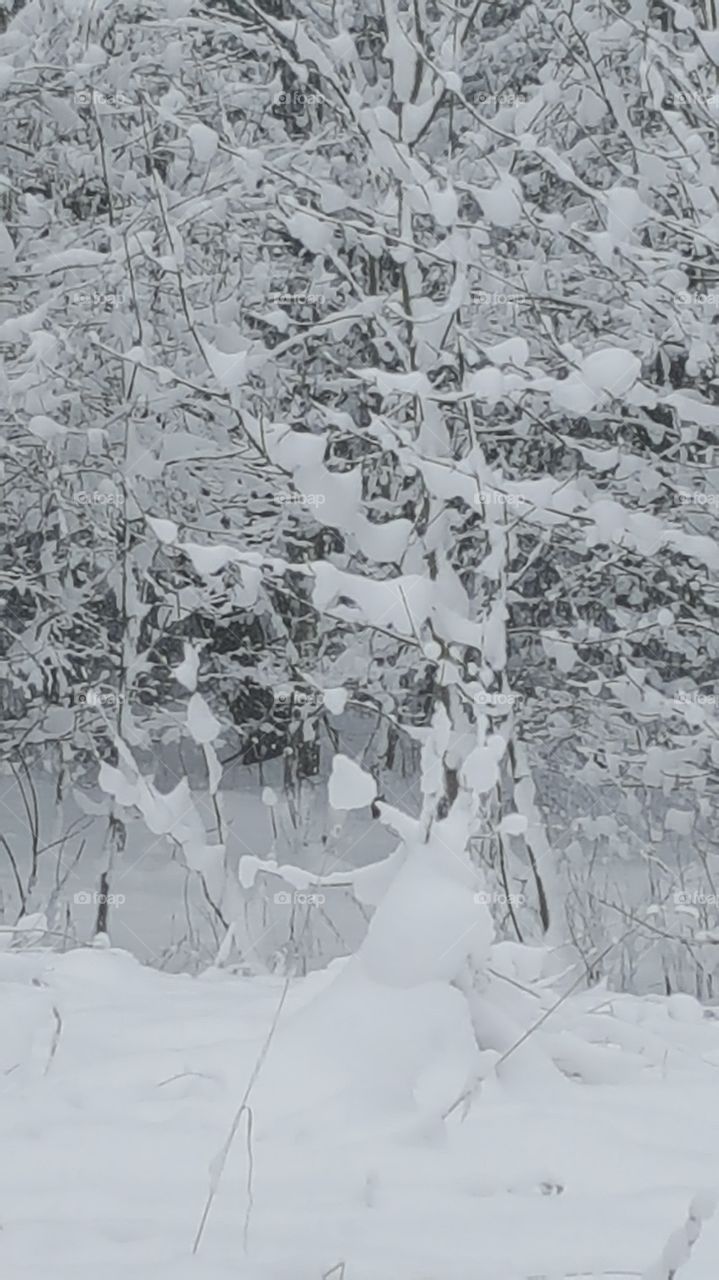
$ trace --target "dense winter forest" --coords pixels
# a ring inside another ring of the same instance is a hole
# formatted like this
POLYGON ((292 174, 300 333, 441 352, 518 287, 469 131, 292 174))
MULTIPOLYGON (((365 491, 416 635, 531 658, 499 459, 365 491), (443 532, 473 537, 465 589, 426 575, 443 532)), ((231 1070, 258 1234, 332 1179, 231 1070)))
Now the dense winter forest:
POLYGON ((4 515, 0 570, 0 1126, 0 1272, 10 1280, 121 1280, 299 1280, 717 1280, 719 1219, 708 1222, 719 1181, 719 634, 719 24, 714 0, 0 0, 0 476, 4 515))

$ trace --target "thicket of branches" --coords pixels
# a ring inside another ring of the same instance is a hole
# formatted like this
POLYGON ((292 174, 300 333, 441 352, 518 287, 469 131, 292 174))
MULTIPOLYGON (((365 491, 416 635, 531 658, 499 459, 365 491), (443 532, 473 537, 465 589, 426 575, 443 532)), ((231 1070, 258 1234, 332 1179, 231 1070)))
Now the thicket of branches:
POLYGON ((676 909, 676 889, 712 885, 718 749, 716 709, 717 430, 717 140, 719 36, 713 11, 672 3, 507 5, 212 3, 112 3, 79 20, 60 3, 27 3, 10 18, 0 52, 8 148, 0 197, 3 287, 0 321, 6 413, 4 493, 9 515, 2 624, 4 733, 11 761, 43 759, 81 788, 105 781, 111 832, 123 821, 119 773, 138 786, 168 743, 190 738, 202 750, 217 817, 213 829, 169 838, 206 851, 189 862, 223 904, 222 758, 254 763, 285 753, 287 780, 322 773, 324 752, 343 750, 343 718, 316 690, 343 688, 339 711, 354 713, 373 735, 364 759, 381 787, 376 813, 407 848, 432 846, 524 903, 498 915, 512 937, 576 943, 589 969, 609 929, 637 919, 618 882, 623 866, 640 867, 638 900, 655 908, 620 959, 630 982, 642 947, 660 950, 670 986, 687 951, 701 991, 712 967, 694 948, 697 916, 676 909), (410 815, 393 801, 393 759, 400 742, 414 754, 422 797, 410 815), (210 737, 184 718, 188 691, 219 724, 210 737))

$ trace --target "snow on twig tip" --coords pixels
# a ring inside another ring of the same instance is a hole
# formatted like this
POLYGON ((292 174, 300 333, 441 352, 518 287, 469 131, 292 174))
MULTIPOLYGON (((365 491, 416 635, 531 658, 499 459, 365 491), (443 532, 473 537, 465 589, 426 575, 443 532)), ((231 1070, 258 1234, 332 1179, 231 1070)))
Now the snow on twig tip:
POLYGON ((670 1235, 659 1259, 644 1273, 642 1280, 674 1280, 680 1270, 690 1257, 692 1249, 701 1234, 702 1224, 715 1213, 716 1199, 711 1193, 703 1192, 695 1195, 690 1205, 688 1216, 684 1224, 670 1235))

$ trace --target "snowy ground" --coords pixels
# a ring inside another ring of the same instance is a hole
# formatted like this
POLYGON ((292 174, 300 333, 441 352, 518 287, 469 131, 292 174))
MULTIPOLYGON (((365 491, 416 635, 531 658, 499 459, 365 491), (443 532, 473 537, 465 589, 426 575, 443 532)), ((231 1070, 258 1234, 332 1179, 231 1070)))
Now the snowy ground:
MULTIPOLYGON (((435 983, 404 990, 376 987, 360 976, 354 960, 291 983, 263 1066, 252 1090, 252 1201, 248 1202, 248 1146, 244 1118, 229 1156, 197 1256, 190 1252, 210 1183, 209 1169, 223 1145, 283 995, 282 979, 240 977, 214 970, 196 977, 157 972, 118 950, 79 949, 64 955, 28 952, 0 954, 0 1274, 7 1280, 316 1280, 325 1275, 344 1280, 523 1280, 641 1276, 685 1217, 694 1193, 719 1187, 719 1022, 687 998, 576 997, 563 1005, 563 1025, 574 1016, 579 1029, 593 1016, 611 1039, 610 1010, 634 1047, 614 1084, 589 1084, 562 1077, 554 1088, 517 1070, 487 1081, 467 1119, 438 1120, 471 1071, 474 1049, 459 992, 435 983)), ((715 1280, 719 1271, 719 1221, 710 1220, 678 1280, 715 1280)))

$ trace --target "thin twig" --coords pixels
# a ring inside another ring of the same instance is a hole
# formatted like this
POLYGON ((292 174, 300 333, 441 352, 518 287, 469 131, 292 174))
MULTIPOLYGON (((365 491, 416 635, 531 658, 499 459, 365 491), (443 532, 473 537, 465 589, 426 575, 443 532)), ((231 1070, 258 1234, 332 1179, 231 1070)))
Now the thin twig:
MULTIPOLYGON (((494 1063, 495 1071, 506 1062, 508 1058, 530 1038, 532 1034, 542 1026, 547 1020, 581 985, 585 980, 585 975, 583 971, 552 1006, 548 1008, 494 1063)), ((459 1107, 470 1099, 473 1089, 465 1089, 443 1115, 445 1120, 459 1107)), ((595 965, 600 964, 614 947, 620 946, 623 942, 635 929, 628 929, 621 938, 610 943, 596 959, 595 965)))
POLYGON ((253 1205, 252 1192, 253 1161, 251 1148, 252 1130, 252 1112, 248 1105, 249 1096, 263 1065, 278 1025, 282 1010, 287 996, 292 975, 290 973, 284 982, 280 1000, 266 1039, 249 1080, 241 1103, 236 1113, 217 1162, 213 1162, 209 1192, 195 1238, 192 1250, 193 1255, 197 1253, 230 1151, 244 1112, 248 1114, 247 1134, 248 1152, 248 1202, 243 1231, 243 1243, 246 1251, 251 1210, 253 1205))

